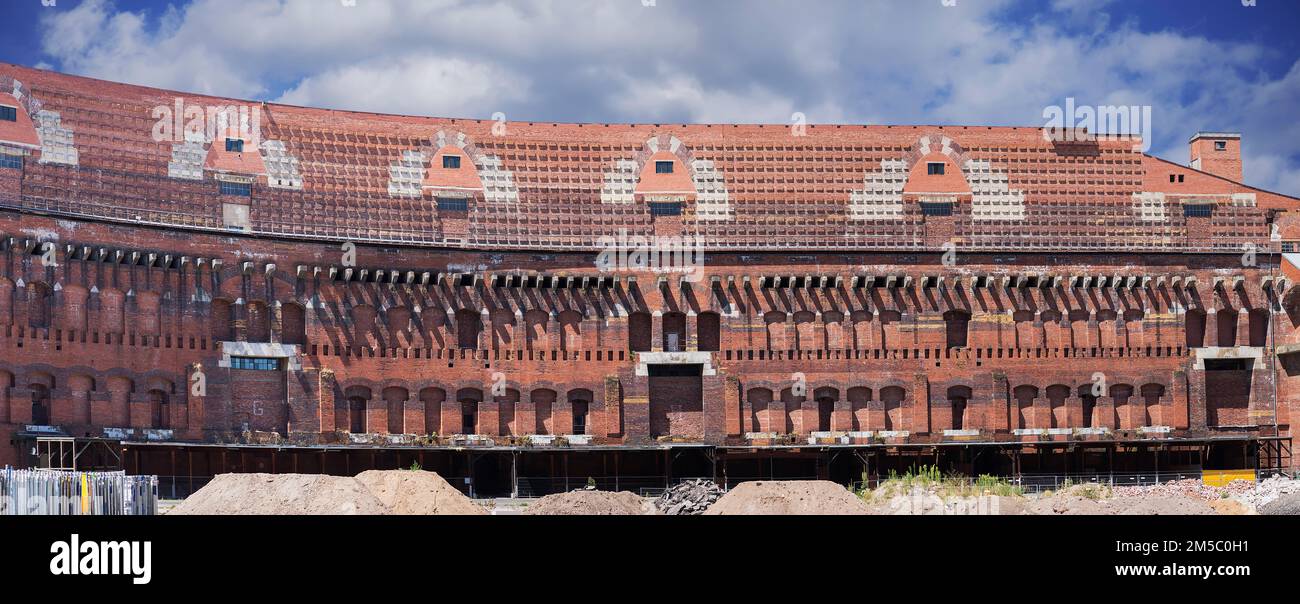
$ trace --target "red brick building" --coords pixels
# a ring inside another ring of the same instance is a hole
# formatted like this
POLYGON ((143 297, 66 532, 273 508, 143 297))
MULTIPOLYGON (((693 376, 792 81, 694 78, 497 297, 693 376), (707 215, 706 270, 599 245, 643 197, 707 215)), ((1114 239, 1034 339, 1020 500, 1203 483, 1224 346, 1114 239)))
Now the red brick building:
POLYGON ((481 495, 551 490, 568 480, 636 488, 678 477, 826 477, 847 481, 922 462, 973 473, 1074 473, 1292 467, 1290 418, 1300 402, 1300 304, 1288 255, 1300 200, 1242 185, 1240 136, 1203 132, 1190 140, 1192 168, 1144 154, 1130 141, 1054 141, 1038 127, 610 124, 524 123, 364 114, 210 98, 0 65, 0 346, 0 463, 33 465, 113 466, 189 480, 227 471, 349 472, 417 463, 463 481, 481 495))

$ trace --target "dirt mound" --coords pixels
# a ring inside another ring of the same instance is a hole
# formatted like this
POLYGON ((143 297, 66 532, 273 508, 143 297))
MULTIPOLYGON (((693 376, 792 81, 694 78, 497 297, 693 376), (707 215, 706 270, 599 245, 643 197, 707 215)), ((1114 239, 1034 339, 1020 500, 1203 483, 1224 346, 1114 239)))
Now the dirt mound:
POLYGON ((613 492, 594 490, 578 490, 565 493, 549 495, 528 506, 524 513, 528 515, 640 515, 653 513, 653 504, 638 495, 627 491, 613 492))
POLYGON ((1118 513, 1118 509, 1111 505, 1109 501, 1067 494, 1056 494, 1031 501, 1025 505, 1021 513, 1033 515, 1108 515, 1118 513))
POLYGON ((716 502, 706 511, 705 515, 865 515, 871 513, 869 506, 858 497, 839 484, 828 481, 763 481, 759 482, 745 482, 734 488, 716 502))
POLYGON ((1261 515, 1300 515, 1300 493, 1290 493, 1288 494, 1283 494, 1260 506, 1258 509, 1261 515))
POLYGON ((386 507, 353 478, 323 475, 250 473, 246 474, 220 474, 169 512, 178 515, 374 515, 386 513, 386 507))
POLYGON ((369 470, 357 475, 355 479, 360 485, 381 502, 389 514, 402 515, 485 515, 487 511, 448 483, 436 473, 416 470, 369 470))
POLYGON ((1144 497, 1122 498, 1115 501, 1115 505, 1123 507, 1121 515, 1213 515, 1217 514, 1214 507, 1203 500, 1186 496, 1169 496, 1163 497, 1148 496, 1144 497))

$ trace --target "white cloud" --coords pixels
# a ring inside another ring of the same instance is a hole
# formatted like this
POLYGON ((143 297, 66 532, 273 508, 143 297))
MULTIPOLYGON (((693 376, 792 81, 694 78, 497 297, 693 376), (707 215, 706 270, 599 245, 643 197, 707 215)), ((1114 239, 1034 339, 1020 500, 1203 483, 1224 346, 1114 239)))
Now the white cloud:
POLYGON ((595 121, 695 121, 788 123, 792 112, 805 112, 810 122, 935 123, 1039 125, 1043 108, 1074 96, 1080 104, 1152 105, 1155 150, 1173 161, 1186 162, 1186 140, 1194 130, 1243 130, 1250 183, 1300 194, 1300 159, 1293 152, 1300 125, 1276 112, 1300 104, 1300 63, 1282 78, 1270 78, 1257 67, 1269 49, 1257 43, 1227 42, 1147 28, 1132 20, 1112 26, 1107 13, 1115 0, 1054 0, 1045 14, 1016 22, 1004 21, 1010 1, 964 2, 945 8, 937 2, 662 0, 647 8, 637 0, 427 0, 359 1, 354 8, 320 0, 195 0, 157 16, 118 10, 107 0, 90 0, 45 17, 44 49, 51 63, 66 71, 117 80, 238 97, 275 98, 297 104, 387 112, 486 117, 499 110, 512 119, 595 121))

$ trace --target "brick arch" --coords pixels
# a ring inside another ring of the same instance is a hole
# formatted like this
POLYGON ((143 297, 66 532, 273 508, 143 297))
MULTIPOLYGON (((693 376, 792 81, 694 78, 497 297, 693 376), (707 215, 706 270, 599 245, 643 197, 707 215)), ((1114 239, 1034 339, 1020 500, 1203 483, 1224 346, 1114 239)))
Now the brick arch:
POLYGON ((775 395, 773 389, 767 387, 758 386, 745 389, 745 399, 749 423, 755 432, 773 432, 772 421, 769 411, 775 395))

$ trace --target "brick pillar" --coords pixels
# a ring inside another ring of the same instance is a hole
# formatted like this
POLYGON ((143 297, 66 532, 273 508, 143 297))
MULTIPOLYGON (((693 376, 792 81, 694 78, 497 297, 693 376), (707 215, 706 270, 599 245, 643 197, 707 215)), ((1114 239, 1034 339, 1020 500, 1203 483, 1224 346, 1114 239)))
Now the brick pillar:
POLYGON ((772 427, 771 431, 780 434, 786 431, 787 416, 786 403, 783 397, 778 391, 769 404, 769 409, 768 413, 769 423, 772 427))
POLYGON ((658 310, 654 310, 651 316, 651 326, 652 330, 651 337, 651 351, 656 352, 663 352, 663 313, 658 310))
POLYGON ((490 395, 478 404, 478 415, 477 419, 478 427, 477 433, 488 436, 500 436, 500 409, 501 403, 499 398, 490 395))
POLYGON ((919 373, 914 376, 912 394, 909 398, 911 406, 909 415, 910 424, 906 429, 912 433, 921 434, 928 434, 931 430, 929 395, 929 387, 928 380, 925 374, 919 373))
POLYGON ((725 383, 723 395, 723 403, 725 407, 725 436, 741 436, 744 432, 749 431, 746 425, 748 416, 743 407, 743 399, 739 379, 735 376, 727 376, 725 383))
POLYGON ((147 394, 137 393, 130 394, 128 401, 129 417, 129 425, 133 428, 147 428, 151 427, 151 418, 150 399, 147 394))
POLYGON ((408 393, 408 397, 403 406, 403 423, 405 433, 420 434, 424 433, 425 421, 425 402, 419 398, 418 393, 408 393))
POLYGON ((1186 430, 1189 426, 1189 393, 1187 383, 1187 374, 1181 370, 1174 372, 1171 380, 1170 389, 1167 395, 1169 400, 1166 407, 1162 398, 1162 421, 1174 430, 1186 430))
POLYGON ((1066 416, 1066 427, 1073 428, 1084 427, 1086 423, 1083 414, 1082 398, 1074 395, 1070 395, 1065 398, 1066 416))
POLYGON ((607 375, 604 381, 603 399, 604 403, 603 407, 604 427, 601 433, 613 437, 623 434, 623 409, 621 384, 618 375, 607 375))
POLYGON ((734 378, 730 378, 719 375, 702 377, 703 411, 703 441, 713 444, 721 444, 729 433, 730 419, 727 415, 739 407, 735 403, 737 388, 734 378))
POLYGON ((1108 428, 1113 430, 1116 429, 1116 415, 1114 402, 1112 396, 1098 396, 1096 402, 1094 412, 1096 416, 1095 426, 1099 427, 1108 428))
POLYGON ((387 402, 382 396, 382 391, 380 392, 372 392, 370 398, 365 402, 366 432, 377 434, 388 434, 388 415, 387 402))
POLYGON ((462 404, 456 397, 456 393, 454 389, 449 392, 440 409, 442 434, 447 435, 463 434, 462 404))
POLYGON ((991 396, 985 415, 988 421, 987 427, 992 431, 1006 433, 1012 429, 1010 420, 1011 402, 1009 397, 1007 381, 1005 374, 995 372, 992 376, 991 396))
POLYGON ((1249 346, 1250 342, 1250 327, 1249 314, 1247 309, 1243 307, 1237 313, 1237 325, 1235 343, 1236 346, 1249 346))
POLYGON ((886 425, 886 415, 885 402, 880 398, 878 390, 875 396, 869 401, 867 401, 867 419, 868 425, 863 429, 871 431, 880 431, 885 429, 886 425))
POLYGON ((1032 402, 1032 408, 1033 418, 1030 427, 1041 430, 1051 428, 1051 410, 1050 401, 1045 395, 1034 398, 1032 402))
POLYGON ((832 415, 832 430, 838 432, 843 432, 852 431, 853 416, 852 412, 851 403, 847 398, 846 393, 841 392, 839 397, 834 403, 834 407, 832 415))
POLYGON ((697 314, 692 308, 686 311, 686 341, 683 342, 684 350, 692 352, 698 351, 698 329, 697 314))
POLYGON ((818 426, 818 403, 812 392, 808 392, 800 402, 799 413, 799 418, 796 427, 796 433, 803 435, 807 435, 816 430, 818 426))
POLYGON ((1207 399, 1205 387, 1205 372, 1203 368, 1198 368, 1194 367, 1187 372, 1187 392, 1188 420, 1188 430, 1195 432, 1202 433, 1207 430, 1207 399))
POLYGON ((649 415, 648 376, 636 376, 633 366, 620 370, 619 377, 623 392, 622 402, 624 439, 627 444, 643 444, 649 442, 649 415))
POLYGON ((553 407, 554 434, 561 435, 573 434, 573 421, 572 404, 569 398, 568 392, 559 392, 553 407))
POLYGON ((32 420, 31 406, 32 392, 30 388, 13 388, 11 398, 12 401, 11 406, 10 417, 11 423, 21 425, 30 424, 32 420))

